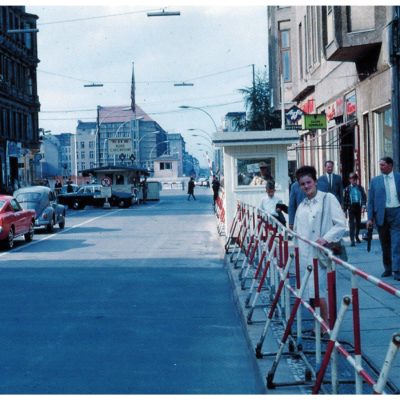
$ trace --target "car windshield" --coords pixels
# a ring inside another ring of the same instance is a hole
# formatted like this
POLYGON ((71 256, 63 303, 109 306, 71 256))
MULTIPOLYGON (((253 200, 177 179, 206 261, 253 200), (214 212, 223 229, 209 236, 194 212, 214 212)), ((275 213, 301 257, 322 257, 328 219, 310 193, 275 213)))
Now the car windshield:
POLYGON ((35 202, 41 199, 41 194, 39 193, 35 193, 29 192, 27 193, 22 193, 17 195, 16 197, 17 201, 21 203, 26 202, 35 202))
POLYGON ((0 209, 3 208, 3 207, 5 203, 5 201, 4 200, 0 200, 0 209))

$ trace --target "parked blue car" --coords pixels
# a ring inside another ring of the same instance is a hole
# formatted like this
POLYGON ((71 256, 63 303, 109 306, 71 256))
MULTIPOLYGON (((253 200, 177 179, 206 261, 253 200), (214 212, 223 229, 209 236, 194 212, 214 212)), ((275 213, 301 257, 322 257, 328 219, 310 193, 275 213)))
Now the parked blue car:
POLYGON ((19 189, 13 194, 24 210, 25 208, 36 211, 35 228, 46 228, 47 232, 52 232, 57 223, 60 229, 65 228, 66 208, 63 204, 58 204, 56 196, 53 190, 45 186, 33 186, 19 189))

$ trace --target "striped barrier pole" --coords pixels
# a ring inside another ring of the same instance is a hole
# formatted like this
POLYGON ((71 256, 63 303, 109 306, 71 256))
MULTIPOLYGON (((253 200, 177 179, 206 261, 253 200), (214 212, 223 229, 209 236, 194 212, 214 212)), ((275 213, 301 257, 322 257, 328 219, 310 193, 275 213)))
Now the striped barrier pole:
POLYGON ((269 254, 268 253, 266 264, 261 277, 254 297, 249 311, 247 315, 247 323, 250 324, 252 323, 252 317, 258 298, 259 297, 266 278, 267 273, 270 267, 272 257, 273 257, 275 250, 276 246, 276 242, 274 239, 273 243, 272 248, 269 254))
POLYGON ((299 293, 295 300, 290 317, 287 324, 282 338, 280 342, 280 346, 274 361, 267 375, 267 388, 272 389, 276 387, 273 381, 277 368, 285 346, 286 342, 291 330, 291 327, 299 307, 301 303, 302 297, 309 278, 312 271, 312 267, 308 265, 305 274, 301 288, 299 293))
POLYGON ((326 349, 324 359, 322 363, 321 367, 318 372, 316 382, 312 390, 312 394, 318 394, 319 391, 332 353, 333 352, 338 335, 340 327, 343 321, 345 313, 350 305, 351 304, 351 300, 349 296, 344 296, 342 302, 337 319, 335 323, 333 331, 331 333, 329 341, 326 349))
POLYGON ((399 350, 400 346, 400 333, 394 333, 391 339, 385 359, 377 382, 373 385, 373 389, 375 394, 382 394, 385 386, 387 382, 389 374, 391 367, 396 355, 399 350))
MULTIPOLYGON (((351 275, 352 296, 353 320, 354 349, 354 354, 356 365, 360 368, 362 363, 361 340, 360 317, 359 302, 359 295, 357 281, 358 277, 353 273, 351 275)), ((355 373, 356 390, 356 394, 362 394, 362 380, 359 374, 355 373)))
POLYGON ((275 312, 276 308, 287 278, 291 264, 292 264, 294 257, 292 254, 289 258, 281 276, 281 279, 276 293, 268 314, 267 319, 260 337, 255 349, 257 358, 262 358, 263 354, 262 353, 262 347, 266 337, 269 327, 271 321, 275 312))

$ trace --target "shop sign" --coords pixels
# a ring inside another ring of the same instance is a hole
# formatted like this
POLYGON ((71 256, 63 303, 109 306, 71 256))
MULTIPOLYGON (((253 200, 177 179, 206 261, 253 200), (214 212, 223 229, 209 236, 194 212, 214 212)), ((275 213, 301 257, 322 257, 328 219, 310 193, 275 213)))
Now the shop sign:
POLYGON ((357 107, 356 98, 356 94, 354 90, 353 92, 351 92, 345 96, 345 119, 346 121, 350 121, 356 118, 357 107))
POLYGON ((334 119, 343 115, 343 98, 341 97, 327 106, 326 112, 327 120, 330 121, 334 119))
POLYGON ((326 129, 327 125, 327 119, 325 114, 313 114, 309 115, 304 115, 303 120, 303 129, 305 130, 309 130, 326 129))
POLYGON ((7 156, 10 157, 20 157, 21 155, 21 143, 14 142, 12 141, 8 141, 7 144, 7 156))
POLYGON ((302 109, 304 113, 308 114, 312 114, 315 110, 314 105, 314 98, 309 98, 300 104, 300 108, 302 109))

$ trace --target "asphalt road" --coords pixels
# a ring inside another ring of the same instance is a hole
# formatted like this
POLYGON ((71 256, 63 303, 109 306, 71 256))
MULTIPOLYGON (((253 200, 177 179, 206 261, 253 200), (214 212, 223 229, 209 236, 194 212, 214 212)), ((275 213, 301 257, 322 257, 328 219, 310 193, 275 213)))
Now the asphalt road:
POLYGON ((234 301, 231 284, 223 262, 223 244, 216 233, 216 224, 211 207, 211 189, 196 188, 197 201, 187 201, 184 192, 163 192, 161 201, 131 208, 106 210, 91 208, 79 211, 68 210, 66 228, 53 234, 37 233, 32 244, 17 240, 14 251, 0 251, 0 355, 0 394, 262 394, 264 389, 234 301))

